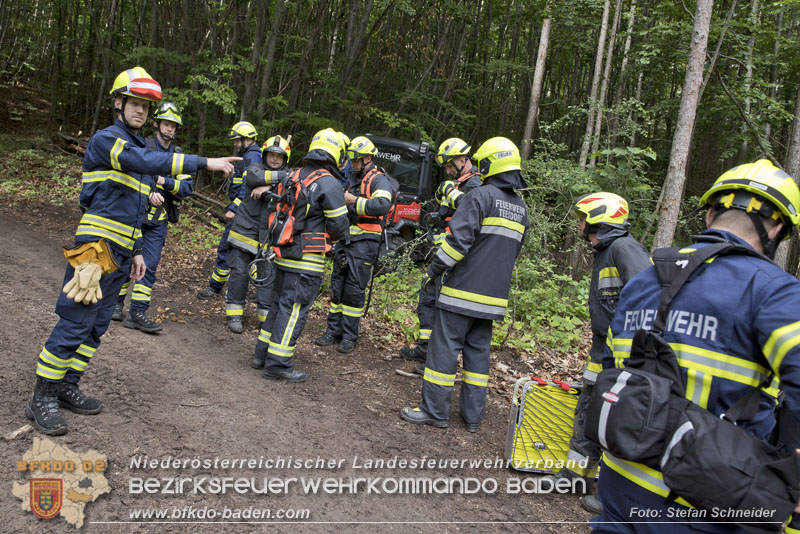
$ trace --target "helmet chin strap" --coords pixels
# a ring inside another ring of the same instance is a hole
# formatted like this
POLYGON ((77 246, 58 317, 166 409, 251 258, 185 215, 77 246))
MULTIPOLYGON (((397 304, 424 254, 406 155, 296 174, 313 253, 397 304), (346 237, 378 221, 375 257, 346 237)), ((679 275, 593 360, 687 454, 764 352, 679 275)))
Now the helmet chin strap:
POLYGON ((771 259, 774 259, 777 249, 785 234, 785 225, 774 239, 770 239, 763 223, 759 215, 752 211, 747 213, 759 235, 765 255, 771 259))
POLYGON ((175 135, 171 135, 165 134, 160 128, 161 122, 162 121, 158 120, 156 129, 158 133, 165 141, 170 142, 170 143, 174 141, 175 137, 175 135))

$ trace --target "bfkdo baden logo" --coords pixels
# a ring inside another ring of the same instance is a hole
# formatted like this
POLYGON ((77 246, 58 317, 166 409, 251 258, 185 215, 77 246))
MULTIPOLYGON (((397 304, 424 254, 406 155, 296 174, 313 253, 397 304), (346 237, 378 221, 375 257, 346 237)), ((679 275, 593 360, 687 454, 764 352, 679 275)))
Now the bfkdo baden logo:
POLYGON ((79 528, 83 525, 86 505, 111 490, 105 475, 107 464, 106 456, 93 450, 82 453, 77 453, 48 439, 33 438, 32 446, 16 464, 18 476, 28 477, 26 482, 14 482, 12 492, 21 501, 21 507, 24 512, 30 511, 36 516, 43 519, 53 519, 60 516, 69 523, 79 528))
POLYGON ((63 500, 63 479, 37 478, 33 478, 29 480, 30 492, 30 507, 32 512, 37 516, 44 519, 49 519, 55 517, 61 509, 63 500))

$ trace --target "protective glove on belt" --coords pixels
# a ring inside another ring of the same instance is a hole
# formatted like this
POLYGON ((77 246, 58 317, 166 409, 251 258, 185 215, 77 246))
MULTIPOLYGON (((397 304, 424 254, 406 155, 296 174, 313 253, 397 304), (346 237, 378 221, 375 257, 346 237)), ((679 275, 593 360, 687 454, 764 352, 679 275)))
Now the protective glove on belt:
POLYGON ((75 269, 73 278, 65 285, 62 291, 66 294, 68 298, 86 305, 97 303, 103 296, 100 286, 100 280, 103 274, 108 274, 119 269, 107 243, 102 239, 96 242, 84 243, 71 247, 63 247, 65 257, 75 269))

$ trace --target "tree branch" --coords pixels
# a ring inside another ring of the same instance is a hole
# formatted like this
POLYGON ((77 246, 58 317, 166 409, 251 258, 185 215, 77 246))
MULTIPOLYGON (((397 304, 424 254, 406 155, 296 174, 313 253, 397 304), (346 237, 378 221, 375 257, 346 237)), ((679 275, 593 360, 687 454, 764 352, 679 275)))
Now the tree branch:
POLYGON ((724 91, 728 97, 736 106, 741 116, 755 136, 756 139, 762 151, 778 168, 783 169, 779 161, 772 154, 763 142, 760 134, 760 130, 754 125, 741 105, 735 98, 730 91, 718 71, 715 73, 724 91))

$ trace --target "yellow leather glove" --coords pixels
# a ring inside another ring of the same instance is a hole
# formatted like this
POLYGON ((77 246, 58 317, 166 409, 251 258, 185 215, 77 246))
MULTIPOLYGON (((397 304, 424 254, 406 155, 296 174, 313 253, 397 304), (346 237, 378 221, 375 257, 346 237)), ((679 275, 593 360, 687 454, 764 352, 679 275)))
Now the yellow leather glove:
POLYGON ((96 303, 103 298, 102 292, 100 286, 100 280, 103 273, 102 267, 96 263, 92 262, 84 262, 77 266, 75 269, 73 278, 65 285, 62 291, 66 294, 68 298, 87 305, 96 303))

